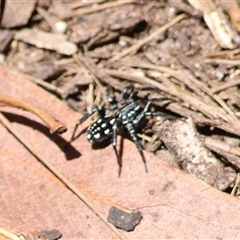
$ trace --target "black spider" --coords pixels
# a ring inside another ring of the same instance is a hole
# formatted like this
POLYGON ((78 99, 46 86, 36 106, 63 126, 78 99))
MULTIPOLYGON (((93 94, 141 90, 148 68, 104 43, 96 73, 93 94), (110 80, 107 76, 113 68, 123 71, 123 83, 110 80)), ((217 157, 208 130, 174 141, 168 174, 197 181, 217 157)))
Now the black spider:
POLYGON ((140 143, 136 134, 136 130, 142 121, 145 116, 170 116, 166 114, 161 112, 151 112, 150 110, 151 100, 141 99, 137 98, 137 94, 139 90, 130 85, 123 89, 121 96, 121 108, 118 107, 117 102, 115 98, 108 95, 107 100, 110 106, 114 110, 114 114, 112 116, 106 115, 104 108, 98 106, 93 108, 90 112, 83 116, 76 124, 72 135, 71 140, 73 140, 76 131, 79 125, 81 124, 96 112, 99 112, 100 118, 93 123, 87 130, 87 138, 89 142, 94 143, 100 143, 112 137, 112 144, 118 161, 119 169, 119 177, 121 173, 122 163, 116 148, 117 142, 117 135, 119 128, 124 128, 129 134, 131 138, 135 144, 140 154, 145 167, 146 172, 148 172, 146 161, 144 156, 142 147, 140 143))

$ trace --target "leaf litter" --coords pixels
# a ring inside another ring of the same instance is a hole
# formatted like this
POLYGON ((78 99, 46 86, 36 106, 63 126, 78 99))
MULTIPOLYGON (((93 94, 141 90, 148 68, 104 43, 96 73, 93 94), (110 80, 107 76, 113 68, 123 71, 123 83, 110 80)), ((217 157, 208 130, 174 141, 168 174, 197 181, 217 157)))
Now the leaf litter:
MULTIPOLYGON (((154 102, 155 108, 172 114, 178 118, 182 117, 188 120, 177 119, 169 122, 158 118, 159 123, 149 122, 148 127, 139 135, 143 145, 164 160, 164 155, 159 152, 168 150, 173 160, 172 165, 177 166, 222 191, 229 192, 238 197, 239 193, 239 182, 237 176, 239 168, 239 129, 238 68, 239 52, 237 48, 239 43, 237 34, 238 24, 235 13, 238 6, 237 1, 227 6, 222 3, 196 1, 182 2, 171 2, 100 1, 93 3, 79 3, 55 1, 38 1, 36 7, 33 3, 28 10, 28 25, 24 24, 22 19, 14 19, 5 29, 0 31, 0 40, 3 44, 2 51, 5 66, 27 74, 20 76, 1 68, 4 76, 0 94, 12 96, 37 105, 50 112, 70 129, 65 138, 57 138, 46 133, 46 129, 37 124, 38 120, 30 121, 21 129, 20 123, 26 122, 26 118, 19 119, 7 112, 13 113, 15 110, 3 108, 4 114, 14 123, 10 123, 2 116, 0 121, 7 123, 8 129, 23 140, 36 156, 44 151, 44 165, 64 182, 69 188, 70 184, 77 188, 74 194, 78 191, 92 200, 99 210, 92 210, 109 226, 106 219, 108 208, 101 205, 114 206, 124 210, 134 211, 143 208, 143 221, 127 238, 135 238, 140 236, 190 238, 196 237, 203 238, 217 236, 212 233, 207 232, 208 226, 197 231, 184 231, 176 220, 182 215, 175 212, 175 221, 165 217, 170 215, 167 209, 181 209, 181 198, 183 199, 185 212, 189 212, 188 206, 193 207, 187 193, 199 204, 198 199, 204 197, 189 189, 195 186, 208 190, 223 200, 224 196, 218 193, 194 180, 166 165, 151 168, 150 176, 144 176, 138 159, 134 155, 134 146, 128 141, 122 142, 124 169, 122 179, 116 179, 116 163, 110 146, 105 149, 92 150, 84 137, 84 133, 69 146, 67 137, 79 116, 68 110, 63 111, 58 103, 53 106, 46 95, 42 94, 29 97, 26 89, 31 89, 29 84, 24 91, 18 86, 25 86, 21 81, 13 85, 12 93, 4 83, 4 79, 12 78, 12 74, 20 78, 29 79, 58 96, 83 114, 95 105, 106 105, 105 94, 107 84, 116 90, 115 94, 118 99, 122 89, 129 83, 137 87, 153 87, 147 92, 140 92, 138 96, 153 99, 166 96, 170 101, 164 102, 154 102), (40 38, 36 44, 30 39, 34 31, 49 33, 49 40, 60 32, 69 43, 79 48, 68 55, 61 46, 61 40, 49 45, 46 39, 40 38), (54 150, 45 149, 49 142, 33 141, 37 136, 26 135, 30 130, 27 125, 40 128, 52 141, 57 143, 54 150), (185 194, 181 197, 166 195, 167 203, 162 199, 156 201, 158 190, 162 189, 161 198, 168 189, 177 194, 180 190, 185 194), (27 39, 17 37, 26 26, 31 34, 27 39), (153 199, 135 192, 143 189, 155 198, 153 199), (167 224, 152 231, 155 222, 159 222, 167 224), (61 154, 57 159, 61 159, 61 164, 54 161, 60 148, 61 154), (123 189, 131 196, 125 199, 123 189), (181 180, 177 185, 176 171, 181 180), (130 190, 129 182, 137 186, 130 190), (186 178, 194 186, 187 185, 186 178), (63 162, 62 158, 74 160, 63 162), (13 28, 22 25, 22 30, 13 28), (163 185, 155 187, 161 180, 163 185), (129 21, 129 8, 132 16, 129 21), (202 16, 208 25, 203 24, 202 16), (31 14, 35 6, 37 11, 31 14), (16 32, 15 37, 10 27, 16 32), (226 14, 230 14, 230 22, 226 14), (70 148, 72 153, 66 153, 70 148), (75 160, 80 157, 81 162, 75 160), (140 199, 139 203, 134 202, 140 199)), ((3 23, 10 20, 11 10, 10 1, 4 8, 3 23)), ((217 199, 207 194, 204 199, 209 202, 213 201, 217 210, 221 205, 217 199)), ((233 230, 219 233, 220 237, 235 237, 233 230)), ((195 215, 209 218, 205 204, 206 212, 202 213, 195 207, 195 215)), ((157 158, 146 153, 149 167, 157 158)), ((12 227, 23 231, 32 232, 29 226, 24 228, 12 227)), ((235 222, 229 221, 229 230, 234 229, 235 222)), ((114 228, 110 228, 120 238, 124 238, 114 228)), ((234 201, 226 198, 228 203, 238 207, 234 201)), ((191 219, 193 230, 198 224, 191 219)), ((220 218, 213 214, 214 218, 210 222, 220 218)), ((223 226, 218 222, 219 230, 223 226)))

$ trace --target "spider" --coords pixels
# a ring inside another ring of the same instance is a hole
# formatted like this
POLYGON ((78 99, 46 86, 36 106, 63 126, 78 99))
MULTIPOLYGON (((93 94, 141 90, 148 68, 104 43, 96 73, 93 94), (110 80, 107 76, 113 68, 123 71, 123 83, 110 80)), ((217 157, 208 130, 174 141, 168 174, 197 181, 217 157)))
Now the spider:
MULTIPOLYGON (((145 171, 148 172, 148 170, 145 157, 143 153, 143 149, 141 145, 137 136, 137 129, 142 121, 146 116, 169 116, 165 113, 159 112, 151 112, 150 109, 151 101, 144 99, 139 99, 137 95, 140 89, 134 88, 133 85, 128 85, 130 86, 125 87, 121 93, 121 98, 120 102, 121 106, 119 109, 116 99, 107 94, 107 100, 114 113, 113 115, 106 115, 105 108, 98 106, 94 107, 89 113, 85 114, 82 118, 78 120, 76 124, 72 134, 71 141, 72 141, 79 125, 81 124, 96 112, 99 112, 100 118, 90 125, 87 131, 87 137, 88 141, 94 144, 97 143, 101 143, 110 138, 112 138, 112 143, 117 159, 119 167, 118 175, 121 176, 122 163, 116 147, 117 145, 117 135, 121 127, 128 132, 138 151, 140 155, 145 167, 145 171)), ((164 100, 167 98, 163 98, 160 100, 164 100)))

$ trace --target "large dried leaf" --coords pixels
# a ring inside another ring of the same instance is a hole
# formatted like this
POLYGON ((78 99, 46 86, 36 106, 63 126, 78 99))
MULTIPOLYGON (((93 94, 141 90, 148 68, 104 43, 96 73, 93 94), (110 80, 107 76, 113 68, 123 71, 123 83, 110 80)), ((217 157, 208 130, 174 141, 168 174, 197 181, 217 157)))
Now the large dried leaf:
MULTIPOLYGON (((80 115, 70 109, 55 97, 29 82, 20 75, 0 66, 0 94, 10 95, 28 101, 41 107, 46 110, 68 126, 69 131, 61 136, 57 135, 50 135, 43 122, 31 113, 7 107, 1 107, 2 112, 12 122, 12 126, 32 145, 36 152, 42 155, 89 199, 99 212, 107 218, 108 212, 111 206, 119 207, 124 210, 140 210, 143 216, 142 220, 132 233, 118 230, 124 237, 131 239, 143 239, 176 238, 181 239, 192 238, 240 238, 238 213, 240 209, 240 202, 235 198, 212 188, 205 183, 177 169, 171 167, 151 154, 145 153, 149 170, 149 173, 145 173, 144 166, 134 144, 127 140, 123 141, 123 167, 122 176, 118 178, 118 167, 115 155, 111 145, 102 149, 92 149, 84 133, 70 145, 68 142, 75 124, 80 115)), ((62 183, 15 139, 1 124, 0 151, 1 156, 0 167, 1 190, 0 201, 0 225, 5 228, 20 233, 28 233, 35 230, 58 229, 63 235, 63 239, 81 239, 85 238, 108 239, 117 237, 87 206, 62 183)))

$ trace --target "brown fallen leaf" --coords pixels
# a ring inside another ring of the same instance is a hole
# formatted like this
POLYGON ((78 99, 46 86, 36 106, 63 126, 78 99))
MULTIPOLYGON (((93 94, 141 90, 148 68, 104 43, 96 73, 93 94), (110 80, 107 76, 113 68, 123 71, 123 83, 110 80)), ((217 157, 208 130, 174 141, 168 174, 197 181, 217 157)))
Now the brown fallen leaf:
POLYGON ((239 219, 235 212, 240 212, 240 205, 238 199, 215 189, 203 182, 178 169, 172 167, 148 153, 144 153, 148 162, 149 174, 146 173, 134 144, 126 139, 123 143, 123 169, 121 178, 117 178, 118 166, 112 146, 96 150, 92 148, 84 133, 70 145, 69 140, 76 121, 80 118, 79 114, 73 111, 55 97, 46 92, 13 71, 0 66, 0 94, 7 95, 26 100, 47 110, 58 119, 66 124, 70 130, 63 136, 49 134, 47 129, 36 116, 18 109, 8 108, 0 109, 10 121, 12 126, 34 149, 37 154, 42 156, 78 190, 85 196, 97 212, 107 219, 109 209, 113 206, 126 211, 141 211, 143 217, 139 225, 131 232, 115 229, 115 233, 60 180, 37 160, 27 149, 0 124, 0 152, 1 156, 0 167, 0 186, 1 190, 0 199, 0 225, 10 231, 23 234, 44 229, 58 229, 62 234, 62 239, 115 239, 119 238, 140 239, 156 239, 165 238, 190 239, 197 238, 206 239, 227 238, 236 239, 240 238, 239 227, 239 219))

